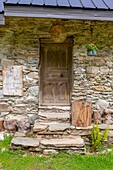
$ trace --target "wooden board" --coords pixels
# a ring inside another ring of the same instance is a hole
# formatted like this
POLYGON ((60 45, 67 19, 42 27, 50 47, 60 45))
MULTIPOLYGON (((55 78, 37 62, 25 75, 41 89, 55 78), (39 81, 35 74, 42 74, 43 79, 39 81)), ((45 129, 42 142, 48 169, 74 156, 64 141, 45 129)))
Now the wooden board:
POLYGON ((23 96, 23 87, 22 72, 22 66, 6 66, 8 67, 3 67, 3 95, 14 96, 23 96))
POLYGON ((92 111, 92 104, 93 103, 84 101, 80 101, 78 102, 73 102, 72 105, 72 125, 79 127, 86 127, 91 125, 92 111))

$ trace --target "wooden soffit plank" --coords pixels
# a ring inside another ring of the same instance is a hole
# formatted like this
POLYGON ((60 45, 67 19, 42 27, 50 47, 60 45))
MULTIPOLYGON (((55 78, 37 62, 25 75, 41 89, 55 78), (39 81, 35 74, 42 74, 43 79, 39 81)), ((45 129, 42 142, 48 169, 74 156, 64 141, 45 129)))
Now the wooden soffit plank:
POLYGON ((5 18, 3 14, 0 14, 0 25, 5 25, 5 18))

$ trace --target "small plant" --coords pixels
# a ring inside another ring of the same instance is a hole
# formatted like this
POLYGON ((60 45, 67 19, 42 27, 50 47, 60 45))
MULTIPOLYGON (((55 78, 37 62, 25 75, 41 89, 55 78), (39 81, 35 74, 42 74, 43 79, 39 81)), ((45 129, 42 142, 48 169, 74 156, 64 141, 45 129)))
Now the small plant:
POLYGON ((87 50, 96 50, 97 52, 98 48, 98 45, 96 44, 91 43, 86 45, 87 50))
POLYGON ((10 134, 9 135, 5 134, 4 135, 4 140, 2 141, 0 141, 0 150, 4 149, 3 148, 7 150, 9 150, 10 144, 13 136, 10 134))
POLYGON ((94 152, 98 150, 96 149, 98 149, 103 145, 104 141, 108 138, 109 126, 107 126, 103 133, 100 132, 100 128, 99 128, 98 124, 94 125, 93 125, 91 137, 92 139, 92 146, 91 151, 94 152))

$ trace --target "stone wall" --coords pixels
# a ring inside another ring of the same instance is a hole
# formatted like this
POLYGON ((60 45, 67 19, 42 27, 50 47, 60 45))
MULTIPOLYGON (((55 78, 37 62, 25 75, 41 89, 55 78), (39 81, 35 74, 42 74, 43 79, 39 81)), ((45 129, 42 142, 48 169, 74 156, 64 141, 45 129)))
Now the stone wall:
POLYGON ((25 121, 30 122, 32 124, 38 113, 38 106, 39 100, 38 102, 39 92, 39 66, 38 68, 39 60, 39 49, 31 48, 26 48, 16 48, 11 51, 10 56, 6 56, 6 58, 5 60, 3 56, 1 59, 1 66, 5 66, 6 61, 9 65, 11 60, 12 61, 14 65, 22 65, 23 67, 23 81, 24 87, 23 92, 24 90, 24 94, 22 97, 12 96, 4 96, 2 95, 2 91, 3 85, 1 80, 1 90, 0 107, 2 112, 1 112, 0 116, 5 119, 4 125, 5 129, 10 130, 10 124, 9 120, 16 120, 15 123, 18 127, 19 128, 24 128, 20 130, 28 130, 25 128, 30 128, 30 125, 24 125, 29 127, 20 127, 19 122, 17 123, 16 124, 17 120, 20 120, 20 124, 21 124, 21 120, 24 124, 27 122, 25 121))
POLYGON ((104 50, 104 48, 98 51, 98 52, 97 56, 87 56, 85 49, 84 48, 79 50, 79 48, 77 52, 74 47, 73 60, 73 84, 72 97, 72 101, 81 101, 79 100, 91 101, 93 105, 93 112, 98 111, 100 115, 98 115, 98 122, 101 123, 113 124, 112 112, 110 116, 107 112, 107 116, 109 117, 106 118, 106 116, 104 114, 106 108, 110 108, 113 109, 113 62, 113 58, 112 51, 109 47, 108 51, 108 55, 104 50), (104 119, 107 119, 108 120, 104 120, 104 119), (85 50, 83 51, 82 51, 83 49, 85 50), (102 116, 102 120, 101 118, 102 116))
POLYGON ((112 55, 108 56, 102 56, 98 54, 97 56, 88 56, 84 53, 81 57, 81 53, 78 54, 78 51, 74 53, 73 61, 74 65, 73 67, 74 73, 74 84, 72 100, 83 100, 83 99, 92 101, 95 104, 96 101, 101 98, 109 102, 111 106, 112 108, 113 106, 113 89, 112 85, 113 69, 113 59, 112 55))
POLYGON ((113 108, 113 49, 113 22, 94 22, 94 26, 93 37, 91 36, 90 27, 90 22, 88 21, 59 20, 53 19, 42 19, 20 18, 6 18, 6 25, 0 27, 0 66, 0 116, 2 124, 4 118, 4 128, 7 130, 12 130, 10 126, 11 122, 8 120, 14 120, 13 125, 14 123, 13 131, 17 128, 21 131, 25 131, 29 129, 32 125, 37 117, 39 109, 39 85, 40 77, 39 79, 40 61, 40 45, 39 38, 50 38, 50 29, 52 25, 57 24, 62 24, 66 29, 68 37, 73 37, 74 41, 73 50, 73 78, 72 97, 72 101, 78 101, 83 100, 92 101, 93 105, 93 110, 97 109, 96 102, 100 99, 104 100, 109 103, 109 107, 113 108), (6 63, 23 66, 23 72, 24 94, 22 97, 3 96, 2 91, 3 86, 2 77, 2 68, 6 63), (93 41, 99 44, 99 48, 97 56, 87 56, 86 48, 86 44, 93 41))

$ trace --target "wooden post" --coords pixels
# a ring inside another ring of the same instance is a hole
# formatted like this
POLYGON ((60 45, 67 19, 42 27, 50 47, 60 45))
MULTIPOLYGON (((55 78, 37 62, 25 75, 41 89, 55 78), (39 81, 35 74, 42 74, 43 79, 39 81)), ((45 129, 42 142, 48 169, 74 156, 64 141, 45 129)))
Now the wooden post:
POLYGON ((84 101, 81 101, 77 102, 72 102, 72 125, 79 127, 84 127, 91 126, 92 112, 92 104, 93 103, 84 101))

